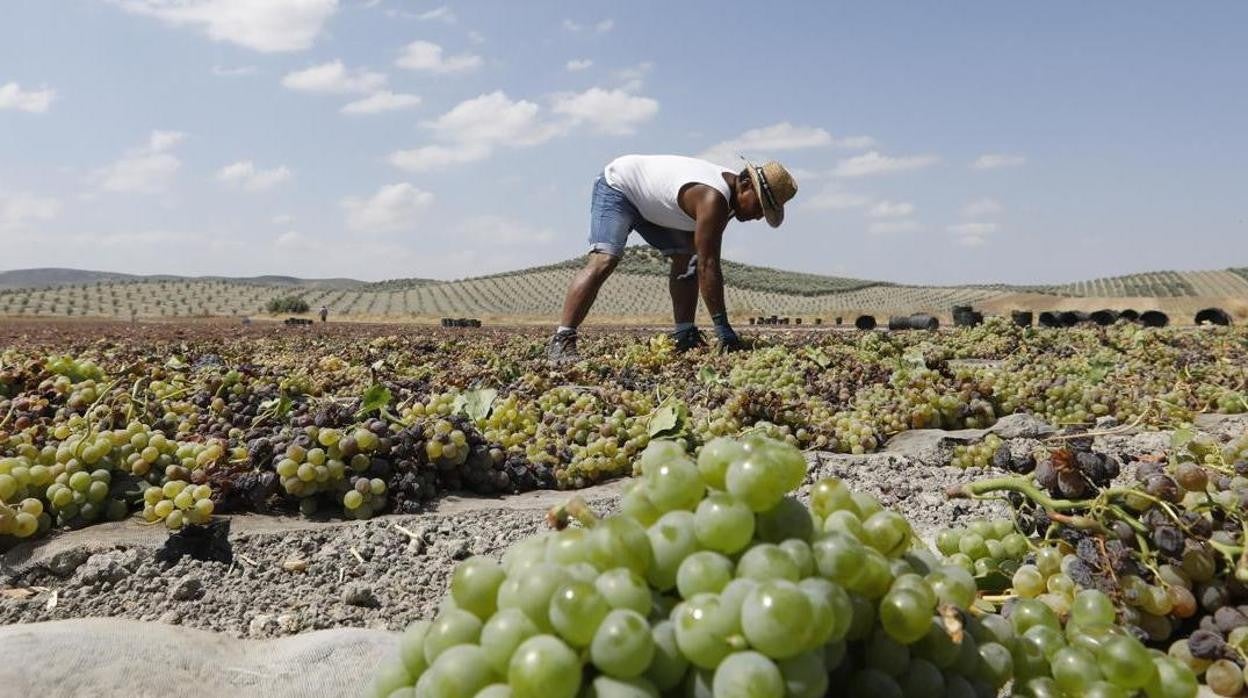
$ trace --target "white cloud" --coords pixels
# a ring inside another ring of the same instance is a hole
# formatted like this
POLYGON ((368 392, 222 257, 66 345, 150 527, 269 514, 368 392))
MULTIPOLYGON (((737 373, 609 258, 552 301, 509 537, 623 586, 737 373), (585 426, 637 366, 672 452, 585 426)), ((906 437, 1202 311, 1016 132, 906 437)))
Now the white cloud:
POLYGON ((602 20, 595 24, 594 28, 597 33, 605 33, 611 31, 614 26, 614 20, 610 18, 602 20))
POLYGON ((110 0, 128 12, 157 18, 174 26, 192 26, 202 29, 213 40, 230 42, 261 52, 288 52, 308 49, 321 33, 327 20, 337 11, 339 0, 110 0))
POLYGON ((976 222, 948 225, 947 230, 954 235, 956 243, 963 246, 973 247, 983 245, 989 236, 996 232, 998 228, 996 223, 976 222))
POLYGON ((481 32, 477 31, 470 31, 467 35, 470 41, 476 44, 480 44, 485 42, 485 36, 481 32))
POLYGON ((61 204, 56 198, 39 196, 23 192, 6 193, 0 190, 0 233, 26 229, 30 223, 52 220, 58 215, 61 209, 61 204))
POLYGON ((1008 167, 1020 166, 1026 163, 1026 157, 1020 154, 990 153, 979 156, 970 166, 974 169, 994 169, 1008 167))
POLYGON ((530 146, 540 144, 559 134, 563 129, 556 125, 544 122, 539 115, 540 108, 537 104, 525 100, 513 101, 503 91, 495 91, 460 103, 434 121, 426 124, 441 140, 463 144, 530 146))
POLYGON ((328 94, 373 93, 384 87, 388 78, 383 74, 362 69, 348 70, 340 59, 286 74, 281 83, 290 90, 328 94))
POLYGON ((172 179, 181 167, 181 161, 169 151, 186 138, 182 132, 154 130, 150 135, 146 145, 129 151, 119 160, 92 173, 91 180, 103 191, 148 194, 157 194, 167 190, 172 179))
POLYGON ((772 125, 748 130, 735 137, 712 146, 699 155, 700 158, 720 163, 736 162, 738 154, 748 157, 760 157, 776 151, 797 150, 830 146, 856 148, 869 146, 874 141, 868 137, 835 138, 825 129, 807 126, 796 126, 788 122, 781 122, 772 125))
POLYGON ((0 86, 0 110, 12 109, 32 113, 46 113, 56 97, 56 91, 45 87, 39 90, 23 90, 18 82, 10 82, 0 86))
POLYGON ((433 203, 435 197, 432 193, 421 190, 408 183, 399 183, 381 187, 377 193, 366 199, 355 197, 346 197, 340 202, 346 216, 347 229, 360 232, 390 232, 404 230, 410 230, 415 227, 421 213, 433 203))
POLYGON ((443 5, 431 10, 416 15, 416 19, 427 21, 432 20, 436 20, 444 22, 448 24, 453 24, 458 20, 452 9, 448 6, 443 5))
POLYGON ((345 114, 358 115, 374 114, 411 108, 420 104, 422 100, 418 95, 395 93, 388 91, 381 91, 362 99, 351 102, 342 107, 340 111, 345 114))
POLYGON ((513 100, 500 90, 462 102, 436 119, 421 124, 433 134, 435 143, 413 149, 392 152, 387 159, 395 166, 408 171, 418 172, 483 160, 489 157, 496 147, 524 147, 535 146, 567 133, 580 124, 586 124, 600 132, 617 134, 631 133, 637 124, 650 118, 657 110, 658 102, 619 91, 593 88, 583 93, 573 93, 555 96, 550 113, 564 118, 554 119, 544 115, 539 104, 525 100, 513 100))
POLYGON ((931 155, 926 155, 899 157, 884 156, 875 150, 868 153, 839 161, 833 173, 837 177, 856 177, 915 170, 927 167, 939 161, 938 157, 931 155))
POLYGON ((887 221, 879 221, 871 223, 868 228, 869 233, 878 235, 917 232, 923 230, 923 226, 919 222, 912 219, 903 219, 905 220, 887 221))
POLYGON ((276 225, 283 226, 288 225, 294 221, 294 216, 287 214, 279 214, 272 217, 271 222, 276 225))
POLYGON ((266 170, 256 168, 253 162, 249 160, 236 162, 222 168, 217 174, 218 180, 229 185, 240 187, 248 191, 257 192, 272 188, 290 179, 292 175, 291 171, 285 166, 280 166, 272 169, 266 170))
POLYGON ((567 70, 572 72, 581 71, 587 69, 593 65, 593 61, 590 59, 572 59, 567 62, 565 66, 567 70))
POLYGON ((906 202, 893 202, 885 200, 877 203, 867 212, 867 216, 874 218, 897 218, 906 217, 912 215, 915 209, 913 204, 906 202))
POLYGON ((969 202, 962 208, 962 215, 967 218, 978 218, 993 215, 1001 212, 1005 209, 999 202, 992 198, 986 197, 969 202))
POLYGON ((467 53, 444 57, 442 47, 437 44, 426 41, 414 41, 403 48, 396 62, 397 66, 408 70, 421 71, 437 74, 446 74, 469 71, 480 67, 484 60, 478 55, 467 53))
POLYGON ((606 90, 595 87, 581 93, 557 96, 552 109, 554 113, 569 116, 575 124, 588 123, 598 132, 619 135, 632 134, 639 124, 649 120, 658 112, 659 103, 654 99, 632 95, 622 90, 606 90))
POLYGON ((864 207, 870 204, 873 199, 868 196, 847 192, 836 189, 828 189, 802 201, 802 207, 811 210, 845 210, 864 207))
POLYGON ((213 75, 220 77, 238 77, 254 75, 257 71, 257 67, 251 65, 234 67, 229 67, 218 65, 214 65, 212 69, 213 75))
POLYGON ((622 69, 615 72, 614 77, 622 83, 620 89, 629 92, 637 92, 643 87, 645 76, 653 69, 654 63, 647 61, 634 66, 622 69))
POLYGON ((396 151, 388 155, 388 161, 396 167, 411 172, 424 172, 436 170, 448 166, 473 162, 487 159, 493 150, 489 146, 462 144, 449 146, 431 145, 412 149, 396 151))

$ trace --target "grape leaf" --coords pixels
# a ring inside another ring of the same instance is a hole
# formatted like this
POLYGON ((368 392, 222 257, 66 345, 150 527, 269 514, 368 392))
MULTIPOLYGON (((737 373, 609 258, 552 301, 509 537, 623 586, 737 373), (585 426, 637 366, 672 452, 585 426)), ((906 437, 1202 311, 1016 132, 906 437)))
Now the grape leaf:
POLYGON ((172 355, 165 363, 165 367, 175 370, 181 370, 187 368, 188 364, 176 355, 172 355))
POLYGON ((455 409, 462 412, 474 421, 484 419, 489 416, 494 402, 497 397, 497 390, 490 388, 469 391, 459 396, 456 401, 455 409))
POLYGON ((362 403, 360 409, 357 414, 360 416, 379 411, 389 406, 392 396, 390 390, 380 383, 375 383, 366 390, 362 397, 362 403))
POLYGON ((704 365, 699 369, 698 376, 698 382, 709 385, 720 382, 718 374, 709 366, 704 365))
POLYGON ((284 393, 279 397, 261 402, 260 405, 262 411, 271 411, 273 415, 278 418, 284 417, 290 410, 292 406, 292 402, 289 396, 284 393))

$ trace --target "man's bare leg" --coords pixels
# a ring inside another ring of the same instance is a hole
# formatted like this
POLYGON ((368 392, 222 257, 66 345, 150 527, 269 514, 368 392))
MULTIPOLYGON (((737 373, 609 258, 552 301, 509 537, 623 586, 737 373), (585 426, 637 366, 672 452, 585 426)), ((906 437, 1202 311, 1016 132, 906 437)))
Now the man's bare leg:
POLYGON ((671 267, 669 277, 669 289, 672 300, 674 321, 678 327, 682 325, 694 323, 696 314, 699 288, 695 269, 690 270, 690 262, 693 255, 681 254, 670 256, 671 267))
POLYGON ((583 322, 596 298, 598 291, 618 264, 619 258, 600 252, 590 252, 585 266, 577 274, 570 283, 563 308, 560 324, 565 327, 576 328, 583 322))

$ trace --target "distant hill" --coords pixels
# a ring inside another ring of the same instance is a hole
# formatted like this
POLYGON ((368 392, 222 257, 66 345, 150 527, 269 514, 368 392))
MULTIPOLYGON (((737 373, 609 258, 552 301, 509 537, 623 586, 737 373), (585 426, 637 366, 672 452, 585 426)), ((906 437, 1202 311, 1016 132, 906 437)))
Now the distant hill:
POLYGON ((183 281, 198 280, 273 286, 296 286, 316 288, 353 288, 367 285, 367 282, 347 278, 309 279, 288 276, 270 275, 251 277, 231 277, 213 276, 187 277, 171 275, 142 275, 63 268, 35 268, 5 271, 0 271, 0 289, 27 289, 110 282, 167 281, 183 281))
MULTIPOLYGON (((304 279, 287 276, 261 276, 249 278, 145 276, 67 269, 34 269, 0 272, 0 316, 119 317, 186 317, 259 315, 268 301, 280 295, 298 295, 314 310, 325 304, 333 315, 384 320, 424 317, 552 318, 558 314, 568 282, 584 262, 580 257, 551 264, 454 281, 411 279, 366 282, 350 279, 304 279)), ((790 315, 849 317, 860 311, 880 315, 915 312, 947 313, 951 306, 970 304, 996 311, 1017 307, 1041 309, 1091 309, 1131 305, 1172 309, 1181 315, 1201 306, 1225 303, 1228 308, 1248 307, 1248 268, 1189 272, 1159 271, 1055 285, 1002 285, 923 286, 787 271, 724 260, 726 295, 730 311, 739 316, 790 315)), ((667 285, 668 261, 649 247, 630 247, 594 307, 595 317, 636 318, 666 318, 671 314, 667 285)))

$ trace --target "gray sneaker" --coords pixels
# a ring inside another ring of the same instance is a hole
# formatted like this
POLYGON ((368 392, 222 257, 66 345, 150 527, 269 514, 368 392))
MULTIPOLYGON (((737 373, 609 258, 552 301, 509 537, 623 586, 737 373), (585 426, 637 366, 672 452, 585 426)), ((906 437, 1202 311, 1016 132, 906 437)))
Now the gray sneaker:
POLYGON ((548 344, 548 359, 555 363, 569 363, 580 359, 577 349, 577 333, 573 331, 555 332, 548 344))

